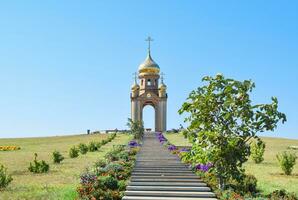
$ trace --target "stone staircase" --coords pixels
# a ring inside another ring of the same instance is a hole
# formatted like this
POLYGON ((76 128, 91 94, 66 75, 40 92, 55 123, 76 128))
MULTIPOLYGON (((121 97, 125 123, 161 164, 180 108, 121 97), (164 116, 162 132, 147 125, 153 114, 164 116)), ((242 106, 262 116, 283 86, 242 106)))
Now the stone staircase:
POLYGON ((186 165, 182 163, 177 156, 172 154, 156 140, 154 133, 145 133, 141 149, 137 156, 136 164, 129 184, 126 189, 125 196, 121 199, 126 200, 215 200, 216 196, 205 183, 196 176, 186 165))

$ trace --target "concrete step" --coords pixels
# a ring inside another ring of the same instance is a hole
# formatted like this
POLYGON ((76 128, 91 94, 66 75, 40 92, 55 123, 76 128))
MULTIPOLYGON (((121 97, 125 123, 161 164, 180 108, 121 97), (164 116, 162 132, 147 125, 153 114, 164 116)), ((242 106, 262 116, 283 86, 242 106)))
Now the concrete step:
POLYGON ((184 169, 186 170, 175 170, 167 169, 163 170, 157 169, 134 169, 132 172, 150 173, 192 173, 192 174, 194 173, 190 170, 184 169))
POLYGON ((207 192, 211 191, 209 187, 188 187, 170 186, 127 186, 127 188, 125 189, 132 191, 185 191, 183 192, 190 191, 203 192, 207 192))
POLYGON ((185 180, 189 180, 200 181, 201 179, 195 176, 136 176, 132 175, 130 180, 134 181, 134 180, 138 179, 142 179, 153 180, 151 179, 158 180, 162 180, 164 179, 174 181, 185 180))
POLYGON ((126 196, 144 196, 167 197, 197 197, 214 198, 215 196, 215 194, 211 192, 184 192, 166 191, 132 191, 128 190, 124 192, 126 196))
POLYGON ((168 164, 182 164, 180 161, 176 160, 167 160, 163 159, 157 160, 147 160, 137 159, 136 162, 145 162, 154 163, 159 164, 157 163, 161 164, 165 164, 163 163, 168 164))
POLYGON ((215 198, 207 198, 203 197, 205 198, 200 197, 196 198, 188 197, 152 197, 154 196, 150 197, 146 196, 147 197, 143 196, 125 196, 121 199, 124 200, 218 200, 215 198))
POLYGON ((130 181, 133 182, 171 182, 169 181, 174 182, 202 182, 202 180, 198 178, 184 178, 168 177, 163 177, 165 178, 161 177, 131 177, 130 181))
POLYGON ((185 173, 175 173, 159 172, 152 173, 144 172, 134 172, 133 171, 132 176, 163 176, 178 177, 198 177, 192 173, 189 172, 185 173))
POLYGON ((143 161, 152 162, 150 161, 155 162, 161 161, 164 162, 175 162, 179 163, 180 161, 180 159, 176 158, 151 158, 153 157, 149 158, 137 157, 136 161, 137 159, 137 161, 141 161, 145 162, 143 161))
POLYGON ((203 182, 171 182, 173 181, 169 182, 138 182, 134 181, 129 183, 129 186, 169 186, 186 187, 203 187, 207 186, 207 184, 203 182))
POLYGON ((181 163, 169 163, 153 162, 138 162, 138 160, 135 164, 136 167, 142 166, 145 167, 145 166, 152 167, 158 167, 156 168, 161 167, 159 168, 167 167, 171 168, 184 167, 188 167, 185 164, 181 163))
POLYGON ((155 134, 148 134, 146 133, 143 139, 143 144, 140 151, 137 155, 134 169, 124 197, 123 200, 215 200, 215 194, 211 192, 211 189, 194 173, 189 165, 183 164, 178 156, 172 154, 163 146, 157 141, 155 134))
POLYGON ((184 165, 182 166, 183 165, 179 166, 170 166, 172 165, 168 166, 143 166, 137 165, 139 166, 135 166, 135 169, 149 169, 151 170, 156 169, 165 170, 163 169, 170 170, 191 170, 191 168, 189 168, 184 165))

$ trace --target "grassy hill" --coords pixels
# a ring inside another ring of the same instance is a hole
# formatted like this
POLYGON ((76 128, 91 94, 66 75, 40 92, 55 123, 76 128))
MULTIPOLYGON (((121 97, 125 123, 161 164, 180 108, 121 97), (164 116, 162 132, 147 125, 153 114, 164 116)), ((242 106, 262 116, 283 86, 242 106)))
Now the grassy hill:
MULTIPOLYGON (((286 139, 282 138, 278 138, 262 137, 263 141, 265 141, 266 145, 266 149, 264 157, 266 159, 260 164, 255 164, 250 160, 246 163, 245 167, 247 173, 252 174, 258 179, 258 187, 266 194, 271 192, 277 189, 285 189, 289 191, 294 192, 298 195, 298 162, 296 165, 291 176, 283 175, 281 170, 277 163, 276 156, 277 153, 288 150, 287 148, 290 146, 298 146, 298 140, 286 139)), ((186 139, 180 134, 167 134, 166 136, 170 142, 176 145, 186 146, 190 145, 186 139)), ((296 154, 298 157, 298 152, 296 149, 296 154)))
POLYGON ((93 135, 86 135, 64 136, 54 137, 32 138, 6 139, 0 139, 0 146, 5 145, 13 145, 20 146, 22 150, 12 151, 0 151, 0 163, 5 165, 10 173, 12 174, 14 180, 5 191, 0 191, 0 199, 10 200, 11 199, 51 199, 55 200, 60 199, 74 199, 76 195, 76 187, 79 182, 79 176, 84 170, 84 169, 93 164, 96 160, 104 155, 113 145, 120 144, 127 144, 130 138, 130 136, 123 134, 118 135, 114 140, 101 148, 100 151, 94 152, 89 152, 85 155, 81 155, 77 158, 73 159, 69 158, 68 152, 71 147, 80 143, 88 143, 91 141, 99 141, 108 137, 106 134, 97 134, 93 135), (49 173, 43 174, 33 174, 28 171, 29 163, 33 161, 35 151, 38 155, 38 159, 42 159, 51 164, 49 173), (66 159, 60 164, 53 164, 51 155, 54 150, 60 151, 66 159))

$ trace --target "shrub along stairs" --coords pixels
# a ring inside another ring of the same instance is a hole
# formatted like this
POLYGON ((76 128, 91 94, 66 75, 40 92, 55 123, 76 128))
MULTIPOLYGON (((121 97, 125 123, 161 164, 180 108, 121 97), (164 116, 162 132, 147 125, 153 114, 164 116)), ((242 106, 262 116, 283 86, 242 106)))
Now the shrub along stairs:
POLYGON ((143 144, 140 151, 137 156, 136 164, 132 174, 130 182, 125 191, 125 196, 121 199, 126 200, 214 200, 216 199, 215 195, 205 183, 201 180, 184 164, 180 160, 177 156, 172 154, 156 140, 154 133, 146 133, 143 140, 143 144))

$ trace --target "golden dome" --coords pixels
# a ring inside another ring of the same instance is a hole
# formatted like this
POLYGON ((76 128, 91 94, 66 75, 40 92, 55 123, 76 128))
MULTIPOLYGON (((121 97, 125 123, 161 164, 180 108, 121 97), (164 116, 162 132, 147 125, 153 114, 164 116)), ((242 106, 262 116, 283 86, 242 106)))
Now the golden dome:
POLYGON ((163 82, 159 85, 159 89, 162 90, 166 90, 167 88, 167 87, 163 82))
POLYGON ((142 74, 159 74, 160 69, 158 64, 153 60, 151 56, 150 51, 149 51, 147 56, 145 60, 139 67, 139 73, 142 74))
POLYGON ((139 89, 139 85, 135 83, 131 86, 131 90, 138 90, 139 89))

